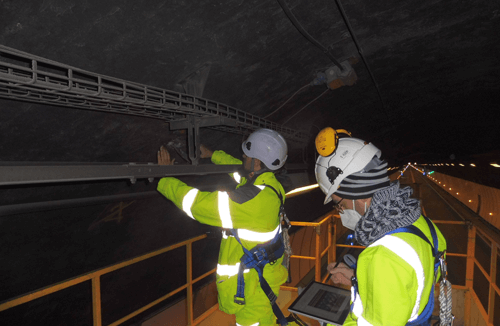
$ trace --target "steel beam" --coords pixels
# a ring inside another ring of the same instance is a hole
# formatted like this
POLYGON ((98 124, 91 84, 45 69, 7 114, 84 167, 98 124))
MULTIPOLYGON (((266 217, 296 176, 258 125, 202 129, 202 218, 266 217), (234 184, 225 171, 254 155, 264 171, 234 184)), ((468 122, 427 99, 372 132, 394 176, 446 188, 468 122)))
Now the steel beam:
POLYGON ((0 206, 0 216, 4 216, 29 213, 34 212, 38 212, 54 210, 69 208, 90 206, 103 204, 107 204, 113 202, 128 201, 145 199, 155 197, 161 195, 156 191, 147 191, 145 192, 141 192, 125 194, 102 196, 89 197, 48 201, 17 204, 0 206))
POLYGON ((242 165, 214 165, 210 164, 202 165, 176 165, 166 166, 154 164, 137 164, 131 163, 119 165, 120 164, 100 165, 68 165, 68 163, 59 163, 51 165, 0 165, 0 186, 28 184, 56 183, 65 182, 128 179, 133 183, 138 179, 148 179, 151 181, 155 178, 159 178, 167 176, 196 175, 231 173, 237 171, 242 165))

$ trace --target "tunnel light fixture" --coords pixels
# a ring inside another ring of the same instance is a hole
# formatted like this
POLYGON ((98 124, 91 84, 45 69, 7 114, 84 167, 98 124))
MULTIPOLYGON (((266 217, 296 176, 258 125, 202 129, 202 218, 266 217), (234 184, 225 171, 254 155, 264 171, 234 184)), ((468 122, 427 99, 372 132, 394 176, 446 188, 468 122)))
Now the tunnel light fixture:
POLYGON ((441 184, 441 182, 438 183, 441 184))
POLYGON ((452 190, 452 188, 449 188, 449 190, 452 190))
POLYGON ((469 164, 473 167, 475 167, 477 166, 473 163, 469 164))
POLYGON ((491 216, 494 214, 491 212, 488 214, 491 216))
POLYGON ((451 165, 452 166, 454 166, 453 162, 451 165))
POLYGON ((464 167, 464 164, 460 163, 459 165, 463 167, 464 167))
POLYGON ((456 194, 459 195, 458 191, 456 194))
POLYGON ((294 189, 289 192, 284 195, 287 195, 294 194, 302 192, 319 187, 318 183, 313 185, 311 185, 294 189))
POLYGON ((472 200, 469 200, 469 202, 472 202, 472 200))
POLYGON ((500 168, 500 165, 496 163, 490 163, 490 165, 496 168, 500 168))
POLYGON ((446 166, 449 166, 448 162, 447 164, 446 162, 446 166))

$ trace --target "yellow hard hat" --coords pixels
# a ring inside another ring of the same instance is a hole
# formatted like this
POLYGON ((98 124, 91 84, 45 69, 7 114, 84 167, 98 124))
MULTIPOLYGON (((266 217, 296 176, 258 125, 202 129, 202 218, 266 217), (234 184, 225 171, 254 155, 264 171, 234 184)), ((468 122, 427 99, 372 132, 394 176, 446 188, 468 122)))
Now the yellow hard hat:
POLYGON ((325 157, 331 155, 335 150, 337 146, 339 137, 338 136, 339 133, 343 133, 351 136, 351 133, 346 130, 342 129, 333 130, 330 126, 321 130, 318 134, 315 140, 316 149, 320 155, 325 157))

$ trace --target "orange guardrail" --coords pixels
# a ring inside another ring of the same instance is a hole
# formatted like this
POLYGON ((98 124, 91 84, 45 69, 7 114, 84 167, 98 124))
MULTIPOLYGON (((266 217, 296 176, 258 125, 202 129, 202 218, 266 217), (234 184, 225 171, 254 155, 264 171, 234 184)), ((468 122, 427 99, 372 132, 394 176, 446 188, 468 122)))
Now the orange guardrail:
POLYGON ((210 271, 193 280, 192 277, 192 243, 206 238, 206 235, 201 235, 187 240, 152 252, 120 263, 91 272, 81 275, 17 297, 4 302, 0 303, 0 312, 39 298, 87 281, 91 280, 92 286, 93 326, 102 326, 101 301, 101 294, 100 277, 103 275, 159 255, 181 247, 186 246, 187 269, 186 269, 187 283, 156 300, 108 325, 111 326, 117 326, 134 317, 144 311, 165 300, 179 292, 185 289, 187 290, 187 317, 188 325, 197 325, 218 308, 218 304, 212 307, 206 312, 193 321, 193 295, 192 297, 193 284, 210 275, 216 273, 216 268, 210 271))
POLYGON ((500 311, 495 311, 494 307, 495 307, 496 296, 500 297, 500 290, 497 284, 497 259, 499 251, 499 243, 492 238, 486 233, 472 224, 468 233, 468 243, 466 273, 466 286, 469 290, 466 297, 465 308, 467 313, 471 313, 471 300, 475 301, 484 320, 489 325, 493 325, 495 314, 499 314, 500 311), (480 271, 489 284, 488 289, 487 307, 485 307, 474 289, 474 275, 476 268, 480 271), (483 239, 486 244, 490 247, 490 260, 489 273, 487 272, 485 267, 479 262, 475 256, 475 247, 478 237, 483 239))
MULTIPOLYGON (((187 264, 186 269, 187 283, 139 309, 110 324, 109 326, 117 326, 183 290, 187 290, 187 319, 188 325, 197 325, 218 309, 218 303, 197 318, 193 318, 193 284, 216 272, 216 268, 192 280, 192 243, 206 238, 206 235, 202 235, 155 251, 126 261, 69 279, 0 303, 0 312, 50 294, 90 280, 92 284, 93 326, 102 326, 101 305, 101 294, 100 277, 106 274, 181 247, 186 246, 186 252, 187 264)), ((500 290, 496 283, 497 269, 497 259, 499 252, 499 243, 483 232, 474 225, 465 221, 450 221, 433 220, 434 224, 469 225, 467 254, 453 253, 447 252, 447 255, 466 258, 466 286, 453 285, 453 288, 466 289, 465 316, 470 316, 472 300, 475 301, 485 322, 489 325, 493 325, 495 310, 494 312, 496 294, 500 297, 500 290), (482 273, 489 283, 488 308, 484 307, 474 289, 474 276, 475 266, 482 273), (475 245, 477 236, 487 240, 491 249, 489 274, 475 257, 475 245)), ((315 281, 324 283, 328 281, 328 274, 321 281, 321 259, 328 254, 328 263, 336 261, 336 247, 365 248, 361 246, 353 246, 341 244, 337 244, 337 220, 339 216, 329 212, 318 222, 291 222, 291 225, 305 227, 314 227, 316 231, 315 242, 315 257, 294 255, 289 258, 315 260, 315 281), (327 245, 324 249, 320 249, 320 228, 326 224, 328 231, 327 245)), ((297 287, 282 286, 281 290, 297 291, 297 287)), ((466 317, 465 321, 466 325, 470 325, 470 321, 466 317)))
MULTIPOLYGON (((291 226, 308 227, 314 227, 316 232, 315 239, 315 257, 307 256, 291 255, 289 259, 296 259, 315 260, 315 282, 322 282, 321 277, 321 261, 324 256, 328 254, 328 263, 335 261, 336 249, 336 241, 332 240, 336 237, 337 226, 336 228, 335 218, 339 216, 330 212, 321 217, 319 222, 290 222, 291 226), (328 232, 327 246, 322 251, 320 247, 321 227, 326 224, 328 232), (333 230, 331 229, 333 224, 333 230)), ((284 290, 295 291, 299 290, 295 287, 283 286, 280 288, 284 290)))

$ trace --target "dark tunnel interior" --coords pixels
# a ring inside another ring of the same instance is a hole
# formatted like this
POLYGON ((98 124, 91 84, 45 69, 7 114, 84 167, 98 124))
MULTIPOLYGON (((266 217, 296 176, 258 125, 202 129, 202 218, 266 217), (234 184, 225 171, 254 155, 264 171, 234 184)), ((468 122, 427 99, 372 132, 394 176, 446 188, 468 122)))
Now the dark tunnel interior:
MULTIPOLYGON (((231 186, 233 180, 222 171, 195 172, 190 149, 200 144, 242 158, 241 142, 255 129, 266 126, 283 132, 288 144, 288 163, 278 176, 287 191, 314 183, 315 135, 325 127, 350 130, 353 136, 376 144, 391 167, 402 169, 409 162, 421 164, 462 163, 470 167, 461 171, 445 165, 433 167, 436 171, 491 187, 500 188, 499 116, 500 86, 500 7, 496 1, 479 0, 454 2, 442 1, 391 0, 387 1, 267 0, 228 1, 188 0, 85 1, 68 0, 20 1, 0 0, 0 172, 0 302, 206 233, 210 236, 195 246, 194 277, 216 267, 220 231, 192 220, 157 192, 158 175, 140 174, 157 163, 157 151, 162 144, 171 149, 180 180, 209 192, 231 186), (112 168, 138 171, 138 177, 108 177, 112 168), (49 173, 39 167, 51 166, 52 181, 44 181, 49 173), (64 172, 85 177, 62 177, 64 172)), ((185 282, 177 276, 186 264, 183 248, 102 277, 103 324, 109 324, 185 282)), ((88 325, 92 323, 91 283, 87 282, 0 313, 0 325, 88 325)), ((319 189, 286 200, 287 216, 294 221, 312 221, 332 209, 323 205, 324 195, 319 189)), ((211 166, 210 159, 198 159, 199 167, 211 166)), ((140 317, 128 321, 128 325, 139 325, 140 317)), ((185 295, 182 291, 171 302, 185 295)))

